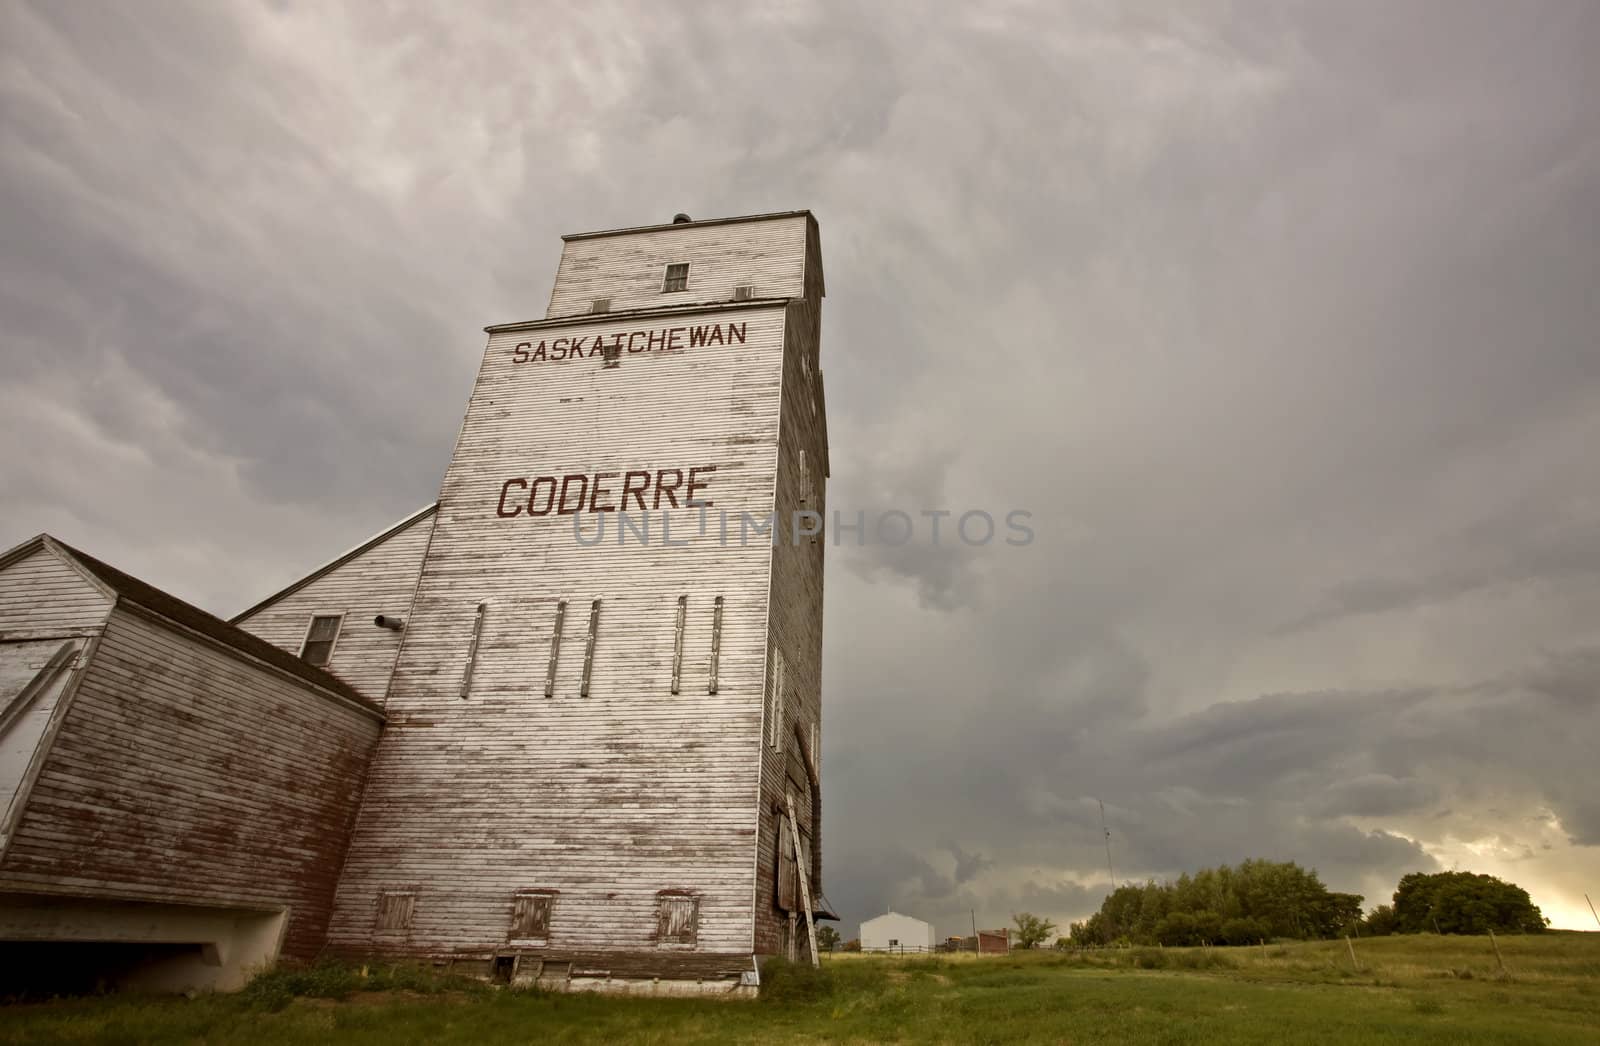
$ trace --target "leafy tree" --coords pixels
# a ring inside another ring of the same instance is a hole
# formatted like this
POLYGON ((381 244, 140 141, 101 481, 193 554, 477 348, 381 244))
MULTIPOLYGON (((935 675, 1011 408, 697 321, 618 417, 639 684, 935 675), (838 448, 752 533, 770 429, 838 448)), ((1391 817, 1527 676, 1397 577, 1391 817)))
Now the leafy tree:
POLYGON ((1109 943, 1109 938, 1105 931, 1106 919, 1101 913, 1096 913, 1086 920, 1069 924, 1069 939, 1073 945, 1080 947, 1101 946, 1109 943))
POLYGON ((842 950, 846 952, 861 952, 861 941, 857 938, 853 938, 846 941, 843 946, 842 950))
POLYGON ((1225 921, 1221 928, 1220 943, 1238 946, 1254 944, 1271 936, 1264 922, 1253 918, 1238 917, 1225 921))
POLYGON ((1436 930, 1448 934, 1483 934, 1491 930, 1506 932, 1541 932, 1549 924, 1524 889, 1491 875, 1452 871, 1431 874, 1411 873, 1401 878, 1394 896, 1393 914, 1399 932, 1413 933, 1436 930))
POLYGON ((1162 918, 1156 929, 1156 939, 1160 944, 1168 946, 1190 946, 1200 943, 1194 915, 1182 911, 1170 913, 1162 918))
POLYGON ((1393 907, 1389 905, 1379 905, 1370 912, 1362 922, 1362 933, 1368 936, 1387 936, 1399 932, 1399 923, 1393 907))
POLYGON ((1170 946, 1196 946, 1214 943, 1220 939, 1223 925, 1221 917, 1214 911, 1204 910, 1196 913, 1174 912, 1164 916, 1157 928, 1156 937, 1160 944, 1170 946))
POLYGON ((1033 949, 1048 939, 1055 930, 1057 925, 1052 921, 1027 912, 1012 914, 1013 921, 1016 926, 1016 939, 1018 947, 1025 949, 1033 949))
POLYGON ((841 936, 836 928, 826 925, 817 929, 816 933, 818 950, 824 953, 830 953, 836 950, 841 942, 841 936))
POLYGON ((1354 926, 1361 918, 1362 895, 1329 892, 1309 904, 1307 914, 1315 936, 1327 938, 1342 936, 1352 931, 1354 926))

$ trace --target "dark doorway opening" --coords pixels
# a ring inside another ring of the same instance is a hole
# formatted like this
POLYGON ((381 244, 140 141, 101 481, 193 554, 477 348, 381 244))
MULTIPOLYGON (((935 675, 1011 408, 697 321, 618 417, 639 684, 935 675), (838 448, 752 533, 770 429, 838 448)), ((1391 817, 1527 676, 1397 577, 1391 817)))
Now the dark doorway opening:
POLYGON ((179 960, 199 960, 201 944, 0 941, 0 968, 7 971, 0 989, 0 1002, 33 1001, 55 997, 101 994, 114 990, 142 972, 179 960))

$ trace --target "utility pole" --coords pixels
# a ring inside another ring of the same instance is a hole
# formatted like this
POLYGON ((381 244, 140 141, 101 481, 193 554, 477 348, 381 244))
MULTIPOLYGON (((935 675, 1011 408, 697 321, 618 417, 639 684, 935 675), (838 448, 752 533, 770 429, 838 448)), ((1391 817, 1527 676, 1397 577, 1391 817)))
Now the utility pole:
POLYGON ((1112 892, 1117 888, 1112 864, 1111 843, 1111 834, 1106 824, 1104 805, 1103 800, 1096 800, 1099 804, 1108 868, 1108 874, 1110 878, 1112 892))
POLYGON ((975 918, 975 908, 970 910, 972 920, 972 924, 975 956, 981 955, 981 950, 975 918))
POLYGON ((1591 908, 1591 912, 1594 916, 1598 925, 1600 925, 1600 913, 1596 912, 1594 904, 1590 899, 1587 893, 1584 894, 1587 903, 1588 903, 1591 908))

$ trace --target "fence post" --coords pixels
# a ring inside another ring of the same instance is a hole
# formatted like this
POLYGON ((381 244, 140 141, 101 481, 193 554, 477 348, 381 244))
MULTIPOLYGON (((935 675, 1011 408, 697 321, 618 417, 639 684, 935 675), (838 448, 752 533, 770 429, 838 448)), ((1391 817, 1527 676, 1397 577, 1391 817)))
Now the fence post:
POLYGON ((1509 979, 1509 974, 1504 963, 1496 938, 1491 927, 1488 932, 1495 953, 1502 977, 1509 979))

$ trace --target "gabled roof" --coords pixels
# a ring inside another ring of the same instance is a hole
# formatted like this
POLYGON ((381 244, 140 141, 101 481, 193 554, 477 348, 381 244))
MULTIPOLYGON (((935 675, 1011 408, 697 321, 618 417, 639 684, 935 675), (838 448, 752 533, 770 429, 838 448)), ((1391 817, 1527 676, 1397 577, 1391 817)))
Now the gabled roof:
POLYGON ((295 592, 390 538, 415 523, 435 513, 438 507, 438 501, 427 505, 324 564, 285 588, 269 596, 229 619, 230 624, 235 624, 295 592))
POLYGON ((913 916, 907 915, 891 909, 882 914, 862 921, 868 923, 890 917, 895 917, 909 920, 927 925, 926 921, 913 916))
POLYGON ((0 555, 0 569, 43 548, 52 551, 113 599, 135 605, 157 616, 200 634, 237 653, 259 661, 312 685, 346 699, 382 717, 383 711, 379 705, 339 678, 229 623, 46 534, 41 534, 0 555))
POLYGON ((100 592, 107 601, 114 602, 117 597, 117 592, 72 556, 67 546, 45 533, 41 533, 16 545, 0 554, 0 571, 41 551, 56 556, 73 569, 86 584, 100 592))

